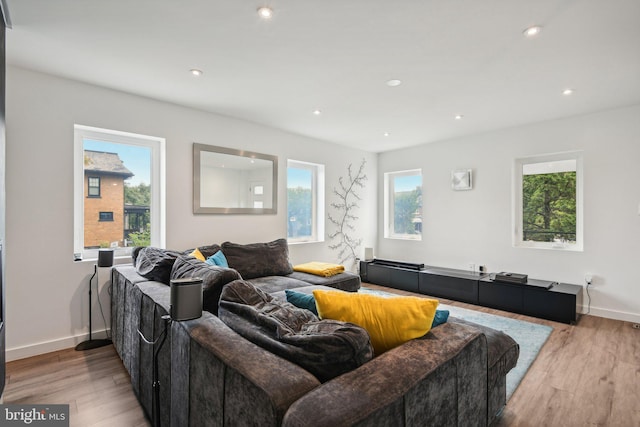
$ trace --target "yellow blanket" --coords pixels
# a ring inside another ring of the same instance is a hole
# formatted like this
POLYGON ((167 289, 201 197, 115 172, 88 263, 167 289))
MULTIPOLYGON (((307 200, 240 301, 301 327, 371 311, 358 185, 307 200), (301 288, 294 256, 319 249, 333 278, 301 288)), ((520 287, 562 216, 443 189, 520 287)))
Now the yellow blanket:
POLYGON ((293 267, 294 271, 304 272, 324 277, 328 277, 342 273, 345 269, 343 265, 322 262, 318 262, 314 261, 297 265, 293 267))

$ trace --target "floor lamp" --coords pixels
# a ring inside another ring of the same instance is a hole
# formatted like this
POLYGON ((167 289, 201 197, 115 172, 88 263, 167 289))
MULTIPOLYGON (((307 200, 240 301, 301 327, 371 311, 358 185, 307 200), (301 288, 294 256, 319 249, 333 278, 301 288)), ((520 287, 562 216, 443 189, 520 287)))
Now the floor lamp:
POLYGON ((113 265, 114 255, 114 251, 111 249, 99 249, 97 264, 94 264, 94 272, 89 281, 89 339, 78 344, 75 348, 75 350, 80 351, 88 350, 97 348, 108 345, 112 343, 111 339, 92 339, 92 286, 93 278, 96 277, 96 284, 97 290, 99 285, 98 267, 110 267, 113 265))

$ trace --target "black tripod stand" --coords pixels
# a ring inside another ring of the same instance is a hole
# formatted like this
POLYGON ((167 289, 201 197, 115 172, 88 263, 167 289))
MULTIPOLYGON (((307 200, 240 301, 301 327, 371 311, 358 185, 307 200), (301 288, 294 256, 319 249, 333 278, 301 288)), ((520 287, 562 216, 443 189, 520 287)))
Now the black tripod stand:
POLYGON ((94 272, 89 281, 89 339, 85 341, 78 344, 75 348, 75 350, 80 351, 88 350, 97 348, 102 347, 108 345, 112 343, 111 339, 99 339, 93 340, 92 337, 92 286, 93 278, 97 276, 98 270, 98 266, 96 263, 94 266, 94 272))

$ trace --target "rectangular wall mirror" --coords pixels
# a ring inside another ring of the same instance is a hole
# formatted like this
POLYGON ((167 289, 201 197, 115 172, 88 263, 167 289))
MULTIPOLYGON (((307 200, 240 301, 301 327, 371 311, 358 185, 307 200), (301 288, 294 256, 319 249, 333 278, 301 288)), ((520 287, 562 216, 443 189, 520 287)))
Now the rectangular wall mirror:
POLYGON ((193 143, 194 173, 193 181, 194 195, 194 213, 229 214, 277 214, 277 156, 270 155, 216 146, 193 143))

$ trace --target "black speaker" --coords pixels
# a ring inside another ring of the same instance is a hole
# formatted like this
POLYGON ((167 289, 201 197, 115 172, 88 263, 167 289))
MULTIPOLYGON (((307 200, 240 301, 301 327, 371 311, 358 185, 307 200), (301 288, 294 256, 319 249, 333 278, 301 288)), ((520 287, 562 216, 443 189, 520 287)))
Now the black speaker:
POLYGON ((170 315, 172 320, 177 321, 181 321, 193 319, 201 317, 203 303, 202 286, 203 280, 200 278, 185 278, 183 279, 175 279, 170 281, 170 315))
POLYGON ((98 253, 98 267, 109 267, 113 266, 114 257, 114 253, 113 249, 100 249, 98 253))
POLYGON ((360 261, 359 266, 360 277, 362 282, 367 282, 368 280, 368 266, 370 263, 370 261, 360 261))

